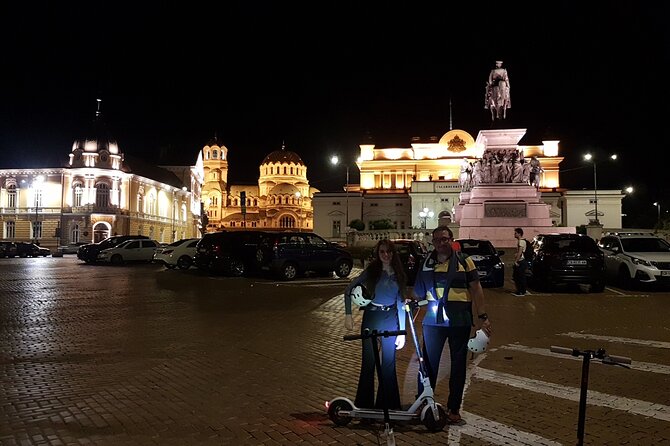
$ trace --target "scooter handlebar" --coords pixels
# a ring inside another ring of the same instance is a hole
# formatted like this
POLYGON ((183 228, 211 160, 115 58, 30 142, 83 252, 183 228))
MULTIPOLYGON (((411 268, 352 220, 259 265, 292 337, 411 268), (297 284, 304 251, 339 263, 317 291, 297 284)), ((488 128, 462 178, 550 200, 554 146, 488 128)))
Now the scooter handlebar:
POLYGON ((632 364, 632 359, 627 357, 617 356, 612 355, 608 355, 603 358, 603 362, 606 363, 632 364))
POLYGON ((575 353, 575 349, 557 346, 551 346, 550 349, 551 352, 565 354, 576 356, 575 353))
POLYGON ((408 334, 406 330, 384 331, 370 330, 366 329, 364 333, 360 334, 352 335, 346 335, 343 337, 345 341, 363 339, 367 339, 373 337, 375 338, 380 337, 387 337, 404 335, 408 334))
MULTIPOLYGON (((600 359, 601 357, 603 363, 608 364, 631 364, 632 360, 631 358, 619 356, 604 354, 604 356, 599 356, 595 359, 600 359)), ((586 353, 576 349, 557 346, 551 346, 550 349, 551 352, 556 353, 567 354, 573 356, 580 356, 586 353)), ((601 351, 604 353, 604 350, 601 351)))
POLYGON ((429 301, 425 299, 423 300, 418 301, 414 300, 411 300, 406 303, 404 307, 406 312, 407 311, 413 310, 419 307, 427 305, 429 301))

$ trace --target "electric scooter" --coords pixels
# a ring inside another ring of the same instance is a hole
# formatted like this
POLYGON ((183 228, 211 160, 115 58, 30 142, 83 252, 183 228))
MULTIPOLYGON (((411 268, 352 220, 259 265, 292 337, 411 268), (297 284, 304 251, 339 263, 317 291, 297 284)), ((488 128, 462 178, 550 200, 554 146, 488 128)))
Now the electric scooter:
MULTIPOLYGON (((419 364, 419 378, 423 385, 423 391, 407 410, 390 410, 385 407, 383 409, 357 408, 349 398, 341 397, 335 398, 326 404, 329 417, 337 426, 345 426, 353 419, 363 419, 384 420, 387 439, 389 445, 394 444, 392 429, 390 425, 390 420, 408 422, 420 420, 429 431, 436 432, 441 430, 447 425, 447 414, 443 406, 435 401, 433 390, 425 366, 412 315, 415 309, 429 302, 425 300, 420 302, 412 301, 403 306, 409 315, 409 324, 419 364)), ((400 331, 386 331, 382 332, 372 331, 358 335, 346 335, 343 340, 370 339, 373 345, 379 382, 382 382, 381 376, 381 364, 377 342, 377 337, 395 336, 405 334, 405 330, 400 331)), ((379 391, 384 392, 381 386, 379 391)))
POLYGON ((601 348, 597 350, 582 350, 564 347, 555 346, 551 346, 550 351, 556 353, 568 354, 576 357, 583 356, 579 409, 579 413, 577 435, 577 446, 582 446, 584 442, 585 419, 590 359, 599 359, 603 364, 612 365, 618 365, 627 368, 631 368, 624 364, 632 364, 631 358, 609 355, 601 348))

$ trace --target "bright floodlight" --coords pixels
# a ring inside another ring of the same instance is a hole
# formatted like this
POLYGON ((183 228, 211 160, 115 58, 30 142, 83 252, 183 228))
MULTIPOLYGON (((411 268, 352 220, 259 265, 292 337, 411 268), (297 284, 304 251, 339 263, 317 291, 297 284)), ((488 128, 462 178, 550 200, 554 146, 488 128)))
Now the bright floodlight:
POLYGON ((331 158, 331 162, 333 165, 337 165, 339 162, 339 157, 337 155, 333 155, 331 158))

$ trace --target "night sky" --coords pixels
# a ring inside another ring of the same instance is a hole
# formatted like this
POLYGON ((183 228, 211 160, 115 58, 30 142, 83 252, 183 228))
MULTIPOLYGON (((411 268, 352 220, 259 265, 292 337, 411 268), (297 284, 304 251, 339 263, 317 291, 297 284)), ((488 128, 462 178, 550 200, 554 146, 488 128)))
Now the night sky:
MULTIPOLYGON (((485 81, 496 60, 503 60, 510 77, 512 107, 508 112, 508 128, 528 128, 528 143, 560 139, 561 185, 571 189, 593 189, 593 168, 582 160, 583 153, 594 152, 598 158, 598 189, 636 187, 635 195, 624 199, 624 211, 644 222, 657 218, 653 202, 661 200, 663 212, 670 207, 666 174, 670 158, 664 131, 668 115, 666 77, 660 68, 669 66, 670 40, 662 2, 524 2, 524 6, 501 2, 471 2, 466 6, 445 2, 367 2, 329 1, 307 2, 224 1, 218 6, 203 6, 196 2, 152 2, 92 1, 88 2, 23 2, 3 7, 0 28, 2 50, 0 112, 0 167, 62 166, 75 139, 85 136, 95 113, 96 99, 101 97, 103 114, 123 153, 161 164, 193 164, 199 150, 215 133, 229 150, 230 183, 255 183, 263 156, 285 144, 306 162, 310 184, 326 192, 343 185, 345 169, 329 166, 329 155, 338 153, 353 163, 358 153, 358 145, 369 138, 380 146, 408 146, 412 137, 442 136, 452 125, 474 135, 491 126, 489 111, 483 108, 485 81), (610 152, 620 155, 616 164, 605 159, 610 152), (656 163, 648 154, 651 150, 661 153, 656 163)), ((359 181, 353 169, 351 182, 359 181)))

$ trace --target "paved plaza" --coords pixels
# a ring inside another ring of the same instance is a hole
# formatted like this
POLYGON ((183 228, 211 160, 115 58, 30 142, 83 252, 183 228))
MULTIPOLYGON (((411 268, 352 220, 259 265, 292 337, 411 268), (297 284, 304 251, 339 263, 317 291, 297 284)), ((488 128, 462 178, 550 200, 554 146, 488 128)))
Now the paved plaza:
MULTIPOLYGON (((155 264, 116 267, 83 265, 70 255, 62 258, 0 259, 0 445, 369 445, 386 444, 380 425, 362 425, 355 421, 344 427, 337 427, 327 418, 324 403, 337 396, 354 397, 360 362, 360 342, 344 342, 342 292, 347 280, 332 278, 306 278, 287 283, 264 278, 229 278, 203 275, 196 271, 167 270, 155 264)), ((471 358, 462 414, 468 423, 431 434, 423 425, 395 425, 397 445, 575 445, 582 360, 548 351, 551 345, 589 349, 604 348, 611 354, 633 358, 631 369, 592 362, 590 368, 585 445, 670 445, 670 293, 666 290, 625 291, 609 287, 601 294, 589 294, 581 290, 562 290, 519 298, 512 296, 509 270, 505 288, 484 290, 495 333, 487 352, 471 358)), ((410 341, 400 353, 398 370, 403 402, 409 405, 416 392, 416 358, 410 341)), ((446 403, 449 365, 445 354, 436 393, 438 402, 446 403)))

